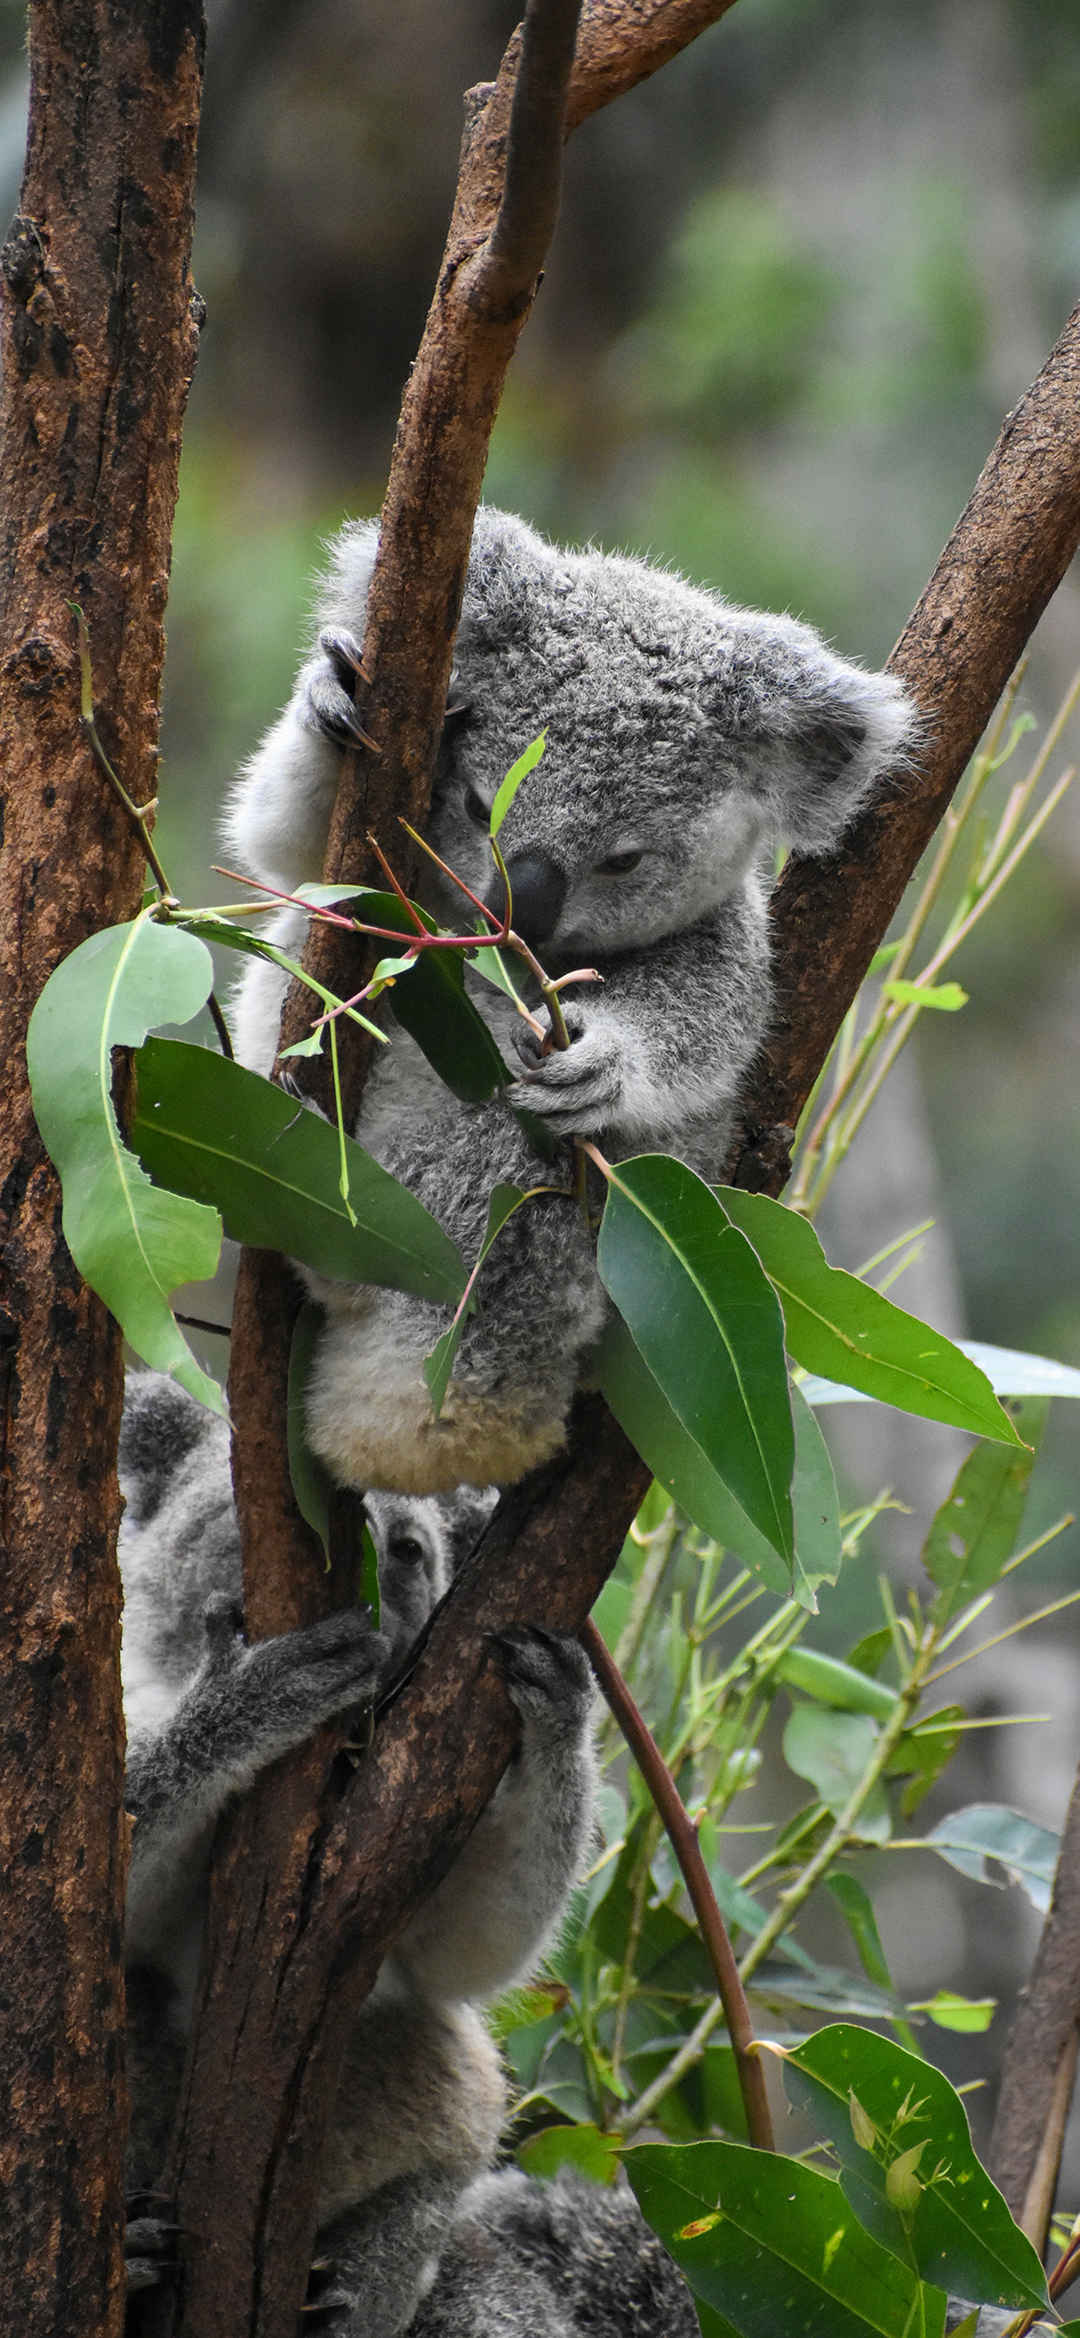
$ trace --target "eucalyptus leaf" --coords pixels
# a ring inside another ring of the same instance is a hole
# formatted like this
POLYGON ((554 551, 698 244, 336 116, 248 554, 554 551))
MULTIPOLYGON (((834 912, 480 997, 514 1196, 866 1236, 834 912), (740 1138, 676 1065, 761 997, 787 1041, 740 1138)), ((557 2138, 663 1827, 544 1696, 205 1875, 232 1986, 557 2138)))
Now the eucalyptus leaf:
POLYGON ((605 2134, 591 2122, 569 2125, 554 2125, 544 2128, 519 2147, 516 2156, 519 2164, 529 2175, 550 2180, 562 2167, 572 2167, 593 2182, 611 2186, 615 2181, 618 2171, 620 2148, 619 2139, 605 2134))
POLYGON ((203 943, 169 924, 142 917, 91 936, 56 969, 33 1010, 27 1037, 27 1056, 38 1127, 62 1180, 64 1234, 78 1270, 119 1321, 129 1342, 148 1365, 169 1374, 207 1407, 223 1414, 225 1402, 218 1384, 202 1370, 173 1318, 169 1296, 181 1283, 207 1281, 217 1269, 222 1227, 217 1211, 154 1185, 120 1134, 112 1093, 114 1047, 138 1047, 156 1021, 186 1022, 202 1007, 213 984, 212 960, 203 943))
POLYGON ((736 1499, 672 1409, 619 1315, 610 1317, 592 1360, 592 1371, 613 1414, 653 1474, 695 1525, 760 1575, 768 1588, 782 1597, 794 1595, 812 1610, 817 1605, 812 1592, 802 1591, 777 1551, 746 1517, 736 1499))
POLYGON ((645 1153, 611 1170, 596 1254, 599 1273, 661 1392, 714 1473, 722 1477, 759 1533, 789 1563, 794 1557, 794 1524, 790 1489, 794 1463, 794 1440, 779 1306, 754 1252, 710 1190, 686 1165, 663 1155, 645 1153))
POLYGON ((328 1558, 330 1551, 330 1502, 334 1484, 324 1463, 313 1451, 307 1439, 305 1423, 305 1397, 316 1345, 323 1322, 322 1312, 312 1301, 305 1301, 298 1313, 291 1338, 287 1392, 287 1443, 289 1470, 294 1497, 301 1515, 319 1539, 328 1558))
MULTIPOLYGON (((457 1313, 453 1322, 424 1360, 423 1369, 434 1413, 438 1417, 446 1394, 468 1309, 467 1305, 457 1313)), ((486 1227, 474 1274, 481 1268, 499 1232, 521 1204, 532 1197, 514 1184, 496 1184, 490 1195, 486 1227)))
POLYGON ((547 736, 546 729, 533 739, 507 773, 496 792, 491 809, 489 831, 492 841, 496 837, 523 780, 538 764, 546 750, 547 736))
POLYGON ((812 1373, 825 1376, 906 1411, 1016 1446, 1019 1441, 1015 1428, 998 1403, 985 1378, 962 1349, 856 1277, 829 1264, 810 1222, 766 1196, 724 1187, 719 1192, 724 1208, 753 1244, 783 1306, 788 1348, 794 1360, 812 1373))
POLYGON ((919 2330, 922 2338, 942 2338, 945 2299, 932 2291, 920 2301, 917 2277, 865 2231, 835 2181, 791 2159, 735 2143, 701 2142, 684 2146, 645 2145, 626 2151, 623 2163, 645 2217, 682 2270, 696 2297, 745 2338, 773 2338, 776 2331, 798 2331, 801 2338, 894 2338, 919 2330))
POLYGON ((995 1445, 978 1445, 965 1460, 950 1492, 934 1517, 922 1554, 924 1566, 939 1592, 932 1609, 933 1624, 941 1630, 968 1603, 995 1584, 1014 1548, 1035 1456, 1045 1422, 1046 1399, 1027 1399, 1017 1418, 1025 1446, 1015 1451, 995 1445))
MULTIPOLYGON (((1038 1396, 1080 1399, 1080 1370, 1052 1359, 969 1340, 958 1340, 952 1344, 982 1372, 999 1398, 1038 1396)), ((841 1384, 821 1376, 808 1376, 800 1384, 807 1401, 816 1408, 834 1403, 870 1400, 870 1391, 855 1386, 841 1384)))
POLYGON ((147 1169, 159 1184, 220 1207, 229 1233, 236 1240, 281 1251, 338 1280, 384 1284, 453 1305, 461 1294, 466 1272, 453 1243, 422 1205, 352 1140, 344 1140, 353 1224, 340 1192, 341 1142, 337 1128, 260 1076, 207 1051, 176 1041, 150 1038, 137 1054, 138 1109, 131 1137, 147 1169))
MULTIPOLYGON (((795 1774, 810 1781, 827 1808, 837 1817, 845 1810, 875 1754, 879 1736, 878 1726, 870 1714, 834 1710, 817 1704, 796 1704, 782 1735, 784 1759, 795 1774)), ((891 1822, 887 1795, 879 1779, 869 1792, 850 1828, 860 1840, 883 1842, 890 1838, 891 1822)))
POLYGON ((1061 1837, 1007 1807, 996 1804, 976 1804, 953 1812, 939 1822, 924 1839, 927 1845, 961 1873, 988 1885, 996 1882, 987 1863, 991 1858, 1004 1868, 1009 1881, 1019 1884, 1035 1907, 1044 1914, 1048 1910, 1061 1837))
POLYGON ((891 2039, 843 2023, 820 2031, 784 2055, 784 2086, 794 2106, 811 2112, 820 2134, 832 2144, 841 2163, 843 2191, 869 2232, 903 2264, 915 2266, 923 2279, 978 2303, 1015 2307, 1044 2306, 1048 2300, 1039 2258, 974 2154, 964 2107, 944 2074, 891 2039), (918 2196, 905 2197, 903 2216, 889 2201, 888 2172, 897 2163, 909 2166, 917 2153, 918 2196), (880 2147, 871 2153, 855 2142, 848 2110, 852 2091, 879 2134, 880 2147))

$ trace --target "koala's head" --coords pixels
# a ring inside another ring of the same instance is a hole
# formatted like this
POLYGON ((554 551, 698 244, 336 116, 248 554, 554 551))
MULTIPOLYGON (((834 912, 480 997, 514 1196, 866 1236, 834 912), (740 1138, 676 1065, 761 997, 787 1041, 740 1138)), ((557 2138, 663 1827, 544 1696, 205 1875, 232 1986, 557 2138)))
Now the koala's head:
POLYGON ((462 1486, 450 1495, 422 1498, 386 1491, 369 1491, 364 1499, 378 1556, 383 1630, 391 1637, 395 1659, 405 1653, 446 1591, 454 1572, 479 1538, 498 1499, 497 1489, 462 1486))
MULTIPOLYGON (((763 845, 785 839, 802 852, 822 852, 832 846, 881 773, 909 752, 917 727, 900 683, 836 658, 812 629, 790 618, 746 611, 629 557, 559 551, 515 517, 484 507, 477 516, 429 834, 445 860, 497 910, 503 905, 487 839, 491 799, 509 767, 541 729, 547 729, 546 755, 519 790, 498 837, 511 877, 515 925, 551 964, 572 963, 648 942, 693 924, 743 880, 763 845)), ((436 904, 460 920, 448 891, 436 904)))

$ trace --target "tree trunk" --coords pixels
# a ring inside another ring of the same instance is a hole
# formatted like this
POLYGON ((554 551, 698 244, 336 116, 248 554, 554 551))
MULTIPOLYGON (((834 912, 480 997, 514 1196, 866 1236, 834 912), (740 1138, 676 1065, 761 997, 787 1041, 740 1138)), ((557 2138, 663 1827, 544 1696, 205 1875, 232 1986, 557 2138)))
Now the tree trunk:
POLYGON ((81 735, 79 675, 71 600, 85 608, 101 699, 100 730, 130 793, 140 802, 154 795, 163 626, 182 414, 197 343, 188 270, 202 49, 201 13, 194 0, 40 0, 30 11, 30 130, 20 208, 4 246, 3 445, 0 461, 0 567, 4 652, 0 681, 0 1040, 7 1139, 0 1190, 3 1279, 0 1321, 0 1537, 7 1562, 0 1602, 4 1704, 0 1741, 0 1852, 7 1888, 0 2050, 0 2284, 6 2325, 23 2338, 90 2338, 122 2328, 121 2202, 124 2113, 120 1948, 127 1845, 123 1821, 115 1452, 123 1375, 118 1327, 81 1284, 61 1234, 59 1185, 32 1120, 23 1044, 28 1014, 55 964, 97 927, 133 914, 141 892, 143 858, 81 735))

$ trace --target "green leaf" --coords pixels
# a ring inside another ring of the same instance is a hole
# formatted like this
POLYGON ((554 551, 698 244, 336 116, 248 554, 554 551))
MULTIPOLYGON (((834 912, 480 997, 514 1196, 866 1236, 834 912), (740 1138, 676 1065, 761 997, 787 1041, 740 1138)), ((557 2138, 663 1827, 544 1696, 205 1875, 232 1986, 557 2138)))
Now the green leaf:
POLYGON ((516 2152, 517 2161, 527 2174, 542 2179, 554 2177, 562 2167, 570 2166, 595 2183, 611 2186, 617 2178, 620 2153, 620 2138, 606 2135, 595 2124, 551 2125, 529 2138, 516 2152))
POLYGON ((772 1678, 812 1698, 820 1704, 843 1711, 868 1714, 879 1720, 890 1720, 899 1701, 895 1690, 835 1658, 797 1643, 786 1650, 771 1670, 772 1678))
MULTIPOLYGON (((472 1294, 469 1301, 460 1308, 448 1330, 424 1359, 423 1370, 436 1418, 441 1412, 472 1294)), ((511 1184, 497 1184, 490 1194, 486 1229, 473 1273, 475 1278, 500 1230, 523 1202, 531 1198, 531 1194, 511 1184)))
MULTIPOLYGON (((834 1873, 826 1878, 826 1888, 841 1911, 851 1932, 863 1971, 872 1983, 894 1995, 894 1986, 880 1937, 873 1905, 865 1888, 857 1878, 845 1873, 834 1873)), ((921 2053, 908 2022, 898 2020, 896 2026, 903 2043, 913 2055, 921 2053)))
POLYGON ((330 1501, 334 1484, 326 1467, 308 1444, 305 1422, 305 1397, 316 1345, 323 1322, 322 1312, 312 1301, 305 1301, 298 1312, 290 1345, 287 1397, 287 1445, 289 1469, 293 1492, 300 1513, 321 1542, 328 1560, 330 1553, 330 1501))
POLYGON ((121 1137, 112 1100, 112 1049, 139 1046, 154 1021, 185 1022, 201 1008, 212 986, 214 968, 204 944, 171 926, 144 917, 90 937, 56 969, 33 1010, 27 1037, 27 1057, 39 1130, 61 1177, 64 1236, 80 1273, 115 1315, 130 1343, 147 1364, 172 1376, 202 1403, 222 1414, 226 1408, 219 1385, 201 1369, 173 1318, 168 1299, 178 1285, 212 1277, 220 1255, 221 1223, 216 1211, 155 1187, 121 1137))
POLYGON ((963 1732, 966 1717, 962 1705, 948 1705, 932 1710, 902 1735, 886 1766, 886 1775, 905 1777, 908 1781, 901 1794, 900 1809, 905 1820, 912 1815, 953 1757, 963 1732))
POLYGON ((941 1820, 924 1839, 927 1845, 961 1873, 986 1884, 997 1884, 986 1862, 992 1858, 1004 1868, 1009 1881, 1019 1884, 1037 1909, 1044 1913, 1049 1907, 1055 1869, 1060 1846, 1060 1837, 1003 1805, 969 1805, 941 1820))
POLYGON ((966 1605, 997 1582, 1015 1544, 1036 1451, 1045 1423, 1046 1399, 1026 1400, 1017 1423, 1026 1445, 1017 1450, 981 1444, 966 1459, 945 1502, 935 1514, 922 1554, 923 1562, 939 1593, 930 1613, 934 1624, 940 1630, 966 1605))
POLYGON ((896 979, 882 983, 882 995, 898 1004, 932 1008, 940 1011, 955 1012, 963 1008, 968 1002, 968 995, 958 982, 952 981, 937 985, 924 985, 915 981, 896 979))
MULTIPOLYGON (((441 948, 420 953, 412 970, 387 986, 386 994, 396 1022, 411 1036, 440 1078, 462 1102, 482 1102, 512 1078, 492 1034, 465 989, 465 952, 441 948)), ((359 921, 409 935, 416 931, 407 911, 395 894, 360 888, 306 888, 305 898, 321 891, 339 899, 343 891, 351 896, 359 921)), ((226 920, 200 920, 195 929, 240 951, 271 958, 295 976, 306 980, 298 963, 267 942, 226 920)), ((427 932, 438 932, 437 924, 424 910, 415 911, 427 932)), ((384 1042, 386 1035, 362 1015, 358 1018, 384 1042)), ((318 989, 324 1004, 335 1004, 333 994, 318 989)))
POLYGON ((464 1267, 452 1242, 421 1204, 352 1140, 345 1140, 353 1225, 339 1190, 341 1155, 337 1129, 265 1079, 207 1051, 180 1042, 151 1038, 137 1055, 139 1101, 132 1135, 144 1164, 160 1185, 218 1205, 235 1240, 281 1251, 338 1280, 369 1282, 405 1289, 439 1302, 455 1304, 464 1284, 464 1267))
POLYGON ((523 780, 537 765, 546 750, 547 734, 545 729, 529 744, 507 773, 496 792, 491 809, 489 832, 492 841, 496 837, 523 780))
MULTIPOLYGON (((1034 1396, 1080 1398, 1080 1369, 1064 1365, 1056 1360, 967 1340, 953 1342, 958 1353, 968 1358, 981 1371, 999 1398, 1034 1396)), ((808 1378, 801 1383, 803 1394, 815 1408, 832 1403, 870 1400, 870 1392, 854 1386, 841 1385, 823 1377, 808 1378)))
POLYGON ((611 1172, 597 1250, 598 1272, 662 1393, 713 1471, 727 1484, 759 1533, 788 1562, 794 1556, 794 1525, 790 1489, 794 1463, 794 1440, 779 1307, 755 1254, 706 1185, 686 1165, 660 1154, 645 1154, 623 1162, 611 1172))
POLYGON ((806 1370, 846 1384, 901 1409, 1015 1446, 1020 1439, 980 1371, 956 1345, 852 1275, 830 1266, 810 1222, 769 1198, 724 1187, 719 1198, 734 1221, 751 1240, 782 1302, 789 1352, 806 1370))
POLYGON ((921 2338, 941 2338, 945 2298, 933 2293, 921 2301, 916 2276, 863 2230, 836 2182, 788 2158, 737 2144, 701 2142, 685 2146, 644 2145, 625 2152, 623 2163, 645 2217, 682 2270, 696 2297, 746 2338, 766 2338, 767 2332, 797 2332, 804 2338, 899 2338, 918 2331, 921 2338))
POLYGON ((997 1999, 971 2000, 955 1992, 941 1989, 930 1999, 912 2002, 909 2009, 914 2012, 924 2012, 936 2026, 945 2030, 965 2034, 983 2033, 989 2028, 997 2009, 997 1999))
POLYGON ((784 2086, 794 2106, 811 2111, 819 2132, 831 2142, 841 2162, 843 2191, 869 2232, 905 2266, 913 2262, 924 2280, 979 2303, 1013 2307, 1044 2306, 1048 2300, 1038 2257, 974 2154, 963 2105, 944 2075, 893 2040, 844 2024, 824 2029, 784 2056, 784 2086), (852 2089, 883 2139, 882 2158, 859 2148, 850 2129, 849 2098, 852 2089), (903 2219, 888 2201, 887 2168, 909 2169, 918 2154, 919 2195, 903 2201, 903 2219))
MULTIPOLYGON (((309 989, 325 1008, 341 1004, 333 993, 307 975, 300 961, 258 933, 213 912, 183 914, 182 929, 206 941, 273 964, 309 989)), ((321 1050, 323 1033, 319 1030, 281 1052, 289 1056, 312 1056, 321 1050)), ((386 1044, 386 1035, 357 1008, 348 1008, 349 1017, 364 1029, 382 1045, 386 1044)), ((323 888, 333 894, 335 888, 323 888)))
MULTIPOLYGON (((875 1721, 865 1713, 842 1712, 810 1704, 795 1706, 783 1734, 783 1755, 791 1771, 812 1782, 825 1806, 836 1816, 842 1814, 876 1752, 879 1732, 875 1721)), ((887 1795, 879 1779, 872 1788, 851 1830, 861 1840, 885 1842, 892 1831, 887 1795)))
MULTIPOLYGON (((669 1405, 620 1316, 610 1318, 594 1356, 592 1368, 610 1409, 656 1478, 695 1525, 761 1575, 768 1588, 782 1597, 792 1595, 792 1577, 778 1553, 748 1520, 736 1500, 669 1405)), ((816 1608, 812 1593, 802 1603, 816 1608)))

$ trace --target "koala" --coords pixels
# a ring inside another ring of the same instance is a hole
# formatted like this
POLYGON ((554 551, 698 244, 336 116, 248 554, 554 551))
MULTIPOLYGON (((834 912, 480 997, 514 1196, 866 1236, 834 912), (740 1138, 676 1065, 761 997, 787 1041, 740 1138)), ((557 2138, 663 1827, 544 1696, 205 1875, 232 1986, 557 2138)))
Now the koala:
MULTIPOLYGON (((504 906, 487 839, 492 798, 508 767, 542 728, 547 752, 520 787, 500 833, 517 929, 552 977, 595 967, 601 981, 574 980, 561 995, 571 1044, 550 1049, 493 986, 471 976, 471 990, 516 1076, 489 1105, 458 1103, 399 1029, 370 1078, 355 1135, 428 1206, 472 1264, 483 1240, 490 1188, 498 1181, 546 1190, 509 1218, 484 1265, 441 1417, 434 1418, 421 1365, 449 1320, 440 1307, 405 1294, 308 1278, 326 1313, 308 1398, 310 1441, 340 1482, 428 1494, 464 1483, 511 1482, 560 1448, 570 1402, 606 1316, 589 1227, 574 1197, 569 1139, 593 1137, 613 1162, 645 1148, 670 1151, 713 1180, 721 1170, 741 1080, 769 1026, 767 875, 780 838, 809 854, 828 851, 884 773, 911 755, 917 725, 900 683, 839 659, 805 623, 745 610, 630 557, 558 550, 516 517, 485 507, 477 515, 427 835, 436 852, 497 912, 504 906), (520 1111, 539 1119, 562 1151, 554 1167, 535 1148, 520 1111)), ((336 537, 319 605, 317 644, 301 666, 290 701, 238 778, 227 815, 228 845, 263 882, 286 892, 319 875, 343 747, 359 740, 352 695, 378 530, 361 521, 336 537)), ((274 968, 256 962, 244 973, 235 1009, 237 1052, 247 1065, 270 1071, 284 983, 274 968)), ((428 863, 418 888, 423 905, 460 931, 464 897, 428 863)), ((286 909, 269 931, 292 952, 303 946, 304 914, 286 909)))
POLYGON ((502 2170, 477 2178, 460 2197, 431 2289, 412 2324, 410 2338, 699 2338, 699 2321, 687 2286, 658 2239, 647 2228, 628 2186, 598 2187, 565 2170, 551 2183, 539 2183, 514 2170, 502 2170))
MULTIPOLYGON (((225 1426, 169 1381, 148 1373, 129 1380, 119 1457, 126 1507, 119 1550, 125 1589, 123 1668, 129 1735, 125 1800, 134 1822, 126 1927, 133 2108, 130 2161, 133 2214, 127 2234, 128 2289, 135 2294, 159 2278, 172 2244, 152 2206, 174 2108, 199 1960, 212 1832, 226 1802, 325 1721, 374 1700, 435 1604, 490 1501, 474 1495, 452 1508, 388 1497, 371 1505, 381 1567, 384 1628, 376 1634, 359 1610, 247 1647, 242 1630, 240 1553, 225 1426)), ((558 1925, 590 1844, 594 1775, 589 1667, 576 1642, 524 1627, 498 1635, 498 1655, 521 1722, 521 1748, 464 1849, 389 1956, 349 2038, 321 2181, 315 2319, 336 2338, 400 2338, 430 2283, 459 2193, 492 2163, 506 2112, 506 2089, 497 2052, 478 2007, 528 1974, 558 1925)))

